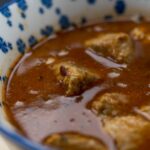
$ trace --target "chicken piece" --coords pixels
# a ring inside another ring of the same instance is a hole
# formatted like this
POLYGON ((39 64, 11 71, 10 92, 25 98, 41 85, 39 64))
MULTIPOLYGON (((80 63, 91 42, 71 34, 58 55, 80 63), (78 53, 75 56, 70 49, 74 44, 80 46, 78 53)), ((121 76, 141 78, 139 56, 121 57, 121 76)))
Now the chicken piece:
POLYGON ((52 146, 56 148, 61 148, 63 150, 107 150, 107 149, 104 144, 100 141, 92 137, 87 136, 75 133, 62 133, 60 134, 55 134, 51 136, 50 136, 44 140, 44 144, 52 146))
POLYGON ((93 101, 91 105, 93 111, 96 112, 97 115, 109 116, 114 117, 119 115, 123 115, 127 113, 128 112, 130 107, 129 106, 130 101, 129 97, 123 94, 119 93, 106 93, 104 94, 93 101))
POLYGON ((145 38, 145 34, 142 28, 137 28, 139 27, 135 28, 131 31, 131 33, 132 37, 136 40, 143 40, 145 38))
POLYGON ((145 28, 141 27, 137 27, 135 28, 131 31, 131 35, 134 40, 140 40, 146 44, 148 43, 149 44, 150 39, 150 35, 149 30, 148 30, 145 28))
POLYGON ((150 147, 150 122, 143 119, 143 118, 136 116, 128 116, 124 117, 118 117, 111 119, 105 119, 104 124, 104 129, 113 137, 116 142, 118 149, 119 150, 148 150, 150 147))
POLYGON ((90 71, 84 68, 77 66, 74 64, 70 62, 63 62, 55 65, 54 65, 53 69, 57 79, 61 83, 66 86, 66 94, 67 96, 71 96, 74 95, 79 94, 84 90, 88 88, 88 86, 100 78, 99 77, 97 74, 93 73, 90 71))
POLYGON ((132 41, 128 35, 129 34, 123 33, 109 33, 107 34, 103 34, 97 37, 98 38, 91 39, 85 42, 85 44, 86 46, 91 48, 99 54, 99 53, 105 56, 108 56, 119 62, 123 63, 127 63, 131 61, 133 56, 134 50, 132 41))

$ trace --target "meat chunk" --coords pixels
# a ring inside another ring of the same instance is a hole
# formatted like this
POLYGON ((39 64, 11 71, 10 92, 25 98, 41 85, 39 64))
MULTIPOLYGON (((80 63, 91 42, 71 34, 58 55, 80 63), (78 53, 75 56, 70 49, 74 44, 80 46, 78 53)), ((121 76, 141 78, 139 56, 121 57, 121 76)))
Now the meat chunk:
POLYGON ((126 63, 130 62, 133 56, 133 54, 134 50, 132 41, 128 35, 129 34, 123 33, 110 33, 106 34, 103 34, 99 36, 96 38, 86 41, 85 44, 86 46, 91 48, 99 54, 99 53, 105 56, 108 56, 119 62, 124 63, 124 62, 126 63))
POLYGON ((130 102, 130 101, 129 97, 123 94, 119 93, 106 93, 104 94, 93 101, 91 106, 93 111, 97 113, 95 114, 101 115, 114 117, 120 115, 126 114, 127 113, 129 108, 128 106, 130 102))
POLYGON ((137 28, 134 28, 131 32, 132 37, 136 40, 143 40, 145 38, 145 34, 142 28, 141 28, 135 27, 137 28))
POLYGON ((149 43, 150 39, 150 34, 149 30, 148 30, 145 28, 141 27, 137 27, 135 28, 131 31, 131 35, 134 40, 140 40, 144 43, 146 44, 149 43))
POLYGON ((44 142, 46 145, 54 146, 52 147, 60 148, 64 150, 106 150, 106 148, 103 143, 98 140, 94 138, 79 134, 75 133, 63 133, 59 134, 55 134, 47 138, 44 142))
POLYGON ((111 119, 106 119, 104 125, 104 129, 113 137, 116 142, 118 149, 119 150, 148 150, 150 146, 150 122, 147 121, 137 116, 127 116, 125 117, 118 117, 111 119))
POLYGON ((58 81, 59 81, 64 85, 66 86, 66 95, 69 96, 75 95, 78 94, 87 88, 88 88, 89 85, 99 79, 99 76, 97 74, 93 73, 90 71, 84 68, 78 66, 70 62, 64 62, 54 65, 53 69, 58 81))

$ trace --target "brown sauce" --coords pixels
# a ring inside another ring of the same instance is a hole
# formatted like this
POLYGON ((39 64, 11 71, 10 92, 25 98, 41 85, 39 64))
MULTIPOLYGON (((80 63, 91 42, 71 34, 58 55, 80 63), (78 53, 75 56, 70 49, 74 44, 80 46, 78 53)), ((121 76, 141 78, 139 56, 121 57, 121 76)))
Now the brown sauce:
MULTIPOLYGON (((150 34, 150 23, 146 22, 138 24, 128 21, 124 22, 100 23, 99 24, 70 31, 57 34, 54 38, 49 39, 27 52, 14 68, 14 69, 10 76, 6 89, 5 100, 7 108, 7 112, 9 118, 13 118, 13 124, 18 125, 27 137, 37 142, 41 142, 48 136, 54 133, 75 132, 94 137, 106 144, 109 149, 115 149, 116 146, 114 140, 102 127, 101 117, 97 116, 90 108, 91 102, 100 95, 107 92, 116 92, 128 95, 135 100, 130 103, 132 108, 132 112, 128 112, 128 108, 126 109, 127 113, 138 115, 145 120, 144 115, 136 114, 135 108, 139 108, 146 105, 150 105, 150 41, 136 40, 131 36, 131 31, 136 27, 140 27, 146 29, 146 34, 150 34), (118 63, 112 60, 90 52, 83 44, 86 40, 96 37, 101 33, 112 33, 121 32, 129 34, 132 39, 135 51, 134 53, 134 57, 131 63, 127 64, 123 63, 118 63), (78 95, 70 96, 65 96, 65 88, 59 84, 51 68, 52 65, 62 61, 69 61, 89 69, 101 76, 101 80, 92 85, 78 95), (56 60, 51 64, 46 64, 48 58, 53 58, 56 60)), ((139 150, 147 150, 150 146, 149 144, 146 148, 139 150)))

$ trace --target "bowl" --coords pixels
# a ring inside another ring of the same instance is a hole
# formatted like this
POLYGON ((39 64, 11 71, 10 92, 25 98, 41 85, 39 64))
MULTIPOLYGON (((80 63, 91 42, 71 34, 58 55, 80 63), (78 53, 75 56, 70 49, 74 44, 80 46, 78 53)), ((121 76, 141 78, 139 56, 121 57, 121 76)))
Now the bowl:
POLYGON ((12 66, 18 58, 22 56, 22 55, 39 41, 44 38, 52 35, 56 32, 72 27, 81 26, 94 23, 101 21, 111 21, 119 19, 127 19, 131 18, 136 21, 142 16, 149 19, 150 5, 150 0, 114 0, 75 0, 12 0, 11 2, 6 4, 0 8, 0 103, 1 101, 0 110, 0 132, 4 137, 8 144, 11 150, 19 150, 23 149, 32 150, 37 150, 48 149, 39 144, 32 142, 19 134, 15 128, 10 124, 8 119, 3 108, 4 94, 4 89, 6 84, 9 77, 9 73, 12 69, 12 66))

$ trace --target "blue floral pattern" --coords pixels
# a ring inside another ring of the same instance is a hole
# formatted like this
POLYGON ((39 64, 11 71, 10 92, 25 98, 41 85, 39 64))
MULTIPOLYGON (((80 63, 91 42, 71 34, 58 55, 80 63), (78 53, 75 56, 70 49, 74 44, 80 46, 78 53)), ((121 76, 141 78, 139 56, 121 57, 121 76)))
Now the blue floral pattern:
POLYGON ((18 39, 16 43, 18 50, 21 54, 24 54, 26 48, 26 44, 25 43, 22 39, 18 39))
POLYGON ((4 82, 7 81, 7 77, 5 76, 1 76, 0 74, 0 81, 4 82))
POLYGON ((70 27, 71 24, 69 19, 66 15, 62 15, 59 20, 59 23, 62 29, 66 29, 66 28, 70 27))
POLYGON ((24 20, 26 18, 26 14, 23 12, 22 11, 21 16, 24 20))
POLYGON ((0 50, 4 53, 8 53, 9 50, 12 50, 12 44, 8 42, 4 41, 4 40, 1 36, 0 39, 0 50))
POLYGON ((39 13, 42 14, 44 14, 44 10, 41 6, 39 9, 39 13))
POLYGON ((18 26, 20 30, 20 31, 24 31, 24 25, 20 23, 18 26))
POLYGON ((18 9, 19 7, 22 11, 26 11, 28 7, 28 6, 25 0, 17 0, 17 1, 18 9))
POLYGON ((58 16, 59 14, 60 16, 61 12, 60 8, 56 8, 55 11, 58 16))
POLYGON ((41 29, 41 34, 44 36, 48 36, 52 34, 53 32, 53 27, 51 26, 47 26, 43 29, 41 29))
POLYGON ((86 1, 90 4, 95 4, 96 2, 96 0, 88 0, 86 1))
POLYGON ((117 0, 115 6, 115 11, 119 14, 123 14, 125 11, 126 5, 124 0, 117 0))
POLYGON ((11 13, 9 8, 7 7, 3 7, 5 8, 1 9, 1 11, 0 11, 2 15, 6 17, 6 18, 10 18, 11 17, 11 13))
POLYGON ((33 46, 38 42, 36 38, 34 37, 36 36, 31 35, 28 40, 30 46, 32 47, 33 46))
POLYGON ((7 23, 9 27, 12 27, 12 21, 11 20, 7 20, 7 23))
POLYGON ((26 0, 18 0, 16 1, 17 3, 18 8, 23 12, 21 12, 21 16, 24 20, 26 17, 25 11, 26 12, 28 8, 28 6, 26 0))
POLYGON ((42 4, 47 8, 48 8, 52 7, 53 3, 52 0, 41 0, 42 4))

